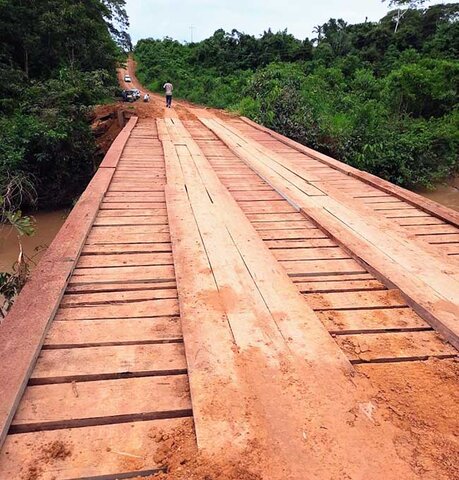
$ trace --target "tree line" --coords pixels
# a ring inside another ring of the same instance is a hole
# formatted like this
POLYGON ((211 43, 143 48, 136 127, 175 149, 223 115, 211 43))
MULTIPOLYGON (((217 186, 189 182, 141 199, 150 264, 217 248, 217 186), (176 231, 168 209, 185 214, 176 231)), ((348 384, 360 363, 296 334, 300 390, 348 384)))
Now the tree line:
POLYGON ((127 33, 128 21, 124 0, 0 0, 0 77, 2 81, 0 92, 0 203, 9 210, 36 202, 41 208, 69 205, 85 187, 93 171, 93 158, 95 146, 87 115, 93 105, 111 96, 116 86, 116 67, 124 49, 130 49, 130 39, 127 33))
POLYGON ((166 80, 172 80, 177 95, 198 103, 234 110, 294 139, 355 166, 407 187, 428 187, 456 173, 458 168, 459 120, 456 88, 459 84, 459 4, 440 4, 425 8, 414 8, 423 4, 423 0, 391 0, 390 4, 396 7, 379 21, 349 24, 342 19, 332 19, 314 28, 314 38, 298 39, 286 31, 277 32, 267 31, 257 37, 234 30, 229 32, 219 29, 209 38, 197 43, 183 44, 170 38, 140 40, 135 48, 139 80, 158 92, 166 80))

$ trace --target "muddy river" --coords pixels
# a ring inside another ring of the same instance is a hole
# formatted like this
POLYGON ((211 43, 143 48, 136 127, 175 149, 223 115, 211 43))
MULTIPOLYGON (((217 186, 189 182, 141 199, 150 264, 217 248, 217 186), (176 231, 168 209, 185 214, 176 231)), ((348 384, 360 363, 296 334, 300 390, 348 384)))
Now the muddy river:
MULTIPOLYGON (((39 212, 32 215, 36 221, 36 225, 35 234, 30 237, 22 237, 22 241, 25 253, 35 261, 38 261, 43 254, 46 248, 52 241, 64 222, 67 214, 67 210, 61 210, 49 212, 39 212), (36 252, 39 248, 39 253, 36 252)), ((10 271, 18 255, 18 241, 15 231, 10 227, 4 225, 0 225, 0 271, 10 271)))
MULTIPOLYGON (((36 221, 36 233, 31 237, 23 237, 23 243, 27 256, 34 256, 34 261, 38 261, 44 252, 43 248, 49 245, 63 224, 67 214, 67 210, 60 210, 51 212, 41 212, 33 214, 36 221), (36 254, 36 248, 41 249, 40 253, 36 254)), ((18 244, 15 232, 10 228, 0 224, 0 271, 10 271, 12 266, 17 258, 18 252, 18 244)), ((459 189, 452 186, 442 186, 432 192, 420 192, 420 194, 455 210, 459 211, 459 189)))
MULTIPOLYGON (((429 192, 419 192, 419 194, 425 197, 435 201, 448 207, 454 210, 459 211, 459 187, 453 186, 445 186, 447 185, 438 187, 435 191, 429 192)), ((457 180, 458 185, 459 184, 459 180, 457 180)))

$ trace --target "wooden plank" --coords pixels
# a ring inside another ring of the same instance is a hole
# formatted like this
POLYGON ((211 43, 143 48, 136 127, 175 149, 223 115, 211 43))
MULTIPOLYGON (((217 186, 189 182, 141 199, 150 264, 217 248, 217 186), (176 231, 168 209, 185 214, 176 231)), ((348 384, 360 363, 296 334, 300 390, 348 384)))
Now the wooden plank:
POLYGON ((45 341, 45 347, 50 348, 69 348, 79 346, 97 346, 134 343, 144 343, 165 340, 178 339, 182 338, 179 317, 170 317, 140 318, 106 318, 98 320, 70 320, 53 322, 45 341))
POLYGON ((19 433, 41 430, 99 425, 123 421, 141 420, 157 418, 171 418, 175 416, 191 415, 191 405, 186 374, 170 376, 137 378, 32 386, 27 388, 12 423, 12 432, 19 433))
POLYGON ((156 299, 154 300, 136 301, 132 302, 112 304, 106 304, 94 306, 81 306, 70 308, 60 308, 57 312, 55 319, 56 321, 71 320, 86 320, 108 318, 131 318, 150 317, 173 316, 179 315, 178 301, 175 299, 156 299))
POLYGON ((111 254, 89 255, 85 255, 81 256, 76 268, 114 267, 127 266, 141 266, 164 265, 173 265, 172 253, 166 252, 157 253, 156 251, 152 253, 138 254, 111 254))
POLYGON ((185 373, 186 364, 183 345, 179 343, 167 343, 165 344, 112 346, 62 349, 54 350, 43 350, 38 358, 36 366, 31 376, 31 384, 37 384, 52 383, 98 379, 119 378, 123 376, 138 376, 167 375, 180 372, 185 373))
POLYGON ((408 218, 399 220, 398 223, 400 226, 423 225, 445 225, 445 223, 440 219, 430 216, 423 216, 425 217, 408 218))
POLYGON ((0 478, 9 479, 35 478, 39 475, 40 480, 68 480, 80 478, 131 478, 139 475, 144 476, 158 473, 161 466, 157 461, 157 451, 162 446, 155 441, 155 432, 163 432, 171 435, 175 429, 189 426, 191 422, 183 419, 167 419, 141 422, 131 422, 119 424, 19 434, 9 436, 0 456, 0 478), (53 457, 52 449, 54 445, 69 453, 53 457))
POLYGON ((459 234, 439 234, 437 235, 424 235, 422 236, 423 240, 435 245, 435 244, 442 245, 442 249, 444 244, 445 245, 452 243, 456 243, 459 242, 459 234))
POLYGON ((306 302, 315 310, 329 310, 352 309, 388 307, 405 307, 406 303, 399 290, 386 290, 383 291, 349 292, 345 293, 340 292, 322 293, 311 293, 305 294, 306 302))
POLYGON ((290 249, 313 248, 334 247, 338 246, 337 242, 329 238, 314 238, 312 239, 307 239, 297 240, 293 239, 279 240, 264 240, 266 245, 272 250, 279 249, 290 249))
POLYGON ((124 225, 163 225, 167 224, 167 215, 161 216, 139 216, 133 216, 123 215, 119 217, 111 216, 106 216, 98 217, 93 225, 101 226, 124 225))
POLYGON ((118 209, 125 210, 134 210, 139 209, 144 211, 149 210, 161 210, 165 213, 165 208, 163 203, 159 202, 104 202, 100 206, 101 210, 114 210, 118 209))
POLYGON ((278 249, 274 250, 273 252, 276 258, 280 261, 289 260, 293 260, 297 261, 302 260, 313 260, 336 259, 349 259, 351 256, 342 249, 338 247, 332 247, 330 248, 314 248, 278 249))
POLYGON ((409 329, 429 328, 429 325, 410 308, 392 308, 390 309, 380 309, 376 310, 372 309, 331 311, 317 312, 318 316, 330 332, 364 332, 409 329))
POLYGON ((147 266, 137 267, 133 266, 119 267, 112 267, 88 269, 75 269, 74 273, 69 283, 72 285, 78 284, 101 283, 108 283, 112 282, 123 283, 131 281, 162 281, 166 280, 171 281, 175 280, 173 266, 167 265, 147 266))
POLYGON ((74 284, 70 284, 67 286, 66 293, 74 293, 87 294, 95 292, 118 292, 125 291, 148 290, 155 291, 153 290, 176 289, 176 284, 175 279, 164 280, 158 279, 152 279, 154 280, 138 281, 133 280, 114 282, 87 283, 83 282, 74 284))
MULTIPOLYGON (((97 244, 101 245, 119 243, 133 244, 144 243, 163 243, 170 242, 170 237, 169 233, 121 233, 114 231, 110 233, 103 233, 92 230, 85 241, 89 244, 97 244)), ((106 227, 98 227, 102 229, 106 227)))
POLYGON ((434 356, 440 357, 445 356, 455 356, 457 352, 455 348, 441 340, 441 337, 435 332, 428 331, 426 332, 395 332, 380 334, 350 335, 341 335, 336 338, 337 343, 342 347, 353 363, 359 363, 422 358, 434 356))
POLYGON ((104 238, 105 236, 110 237, 114 236, 117 234, 121 236, 130 234, 135 235, 142 235, 147 234, 153 236, 158 233, 168 233, 169 230, 167 225, 141 225, 137 226, 94 226, 91 231, 91 236, 95 238, 104 238))
POLYGON ((263 214, 249 214, 251 213, 246 214, 247 218, 253 223, 258 222, 272 222, 281 220, 292 220, 296 221, 300 220, 304 220, 304 216, 297 212, 280 214, 268 212, 263 214))
POLYGON ((259 222, 253 223, 253 227, 258 231, 269 230, 293 230, 315 228, 317 227, 311 222, 309 222, 304 218, 300 221, 287 221, 265 222, 259 222))
POLYGON ((368 273, 352 273, 348 274, 344 273, 334 274, 327 274, 312 276, 301 276, 301 275, 291 278, 295 284, 304 283, 316 283, 321 282, 325 283, 332 282, 343 282, 359 280, 375 280, 375 277, 368 273))
MULTIPOLYGON (((193 218, 185 190, 173 185, 174 177, 174 165, 169 168, 171 185, 166 187, 166 191, 178 289, 183 333, 185 340, 185 344, 198 445, 202 449, 211 451, 228 442, 232 442, 239 434, 239 442, 244 442, 246 432, 248 428, 243 405, 240 401, 242 394, 236 373, 235 345, 202 241, 193 218), (222 405, 221 413, 217 418, 206 413, 216 405, 222 405)), ((170 150, 170 159, 166 153, 166 164, 170 165, 176 160, 170 150)))
POLYGON ((288 230, 263 230, 259 231, 260 237, 264 240, 281 240, 296 239, 300 240, 305 239, 310 239, 327 238, 327 235, 323 233, 324 232, 317 228, 304 228, 306 229, 288 230))
POLYGON ((255 202, 249 205, 240 205, 243 211, 248 214, 263 213, 295 213, 298 211, 290 205, 289 205, 284 202, 278 202, 274 205, 260 205, 260 202, 255 202))
POLYGON ((171 242, 166 242, 150 243, 146 243, 128 244, 117 243, 109 244, 87 244, 83 247, 82 256, 94 254, 96 255, 101 254, 112 254, 137 253, 172 252, 171 242))
POLYGON ((140 289, 132 291, 128 290, 123 290, 111 292, 85 293, 76 293, 70 294, 67 292, 64 296, 59 307, 72 307, 80 305, 97 305, 111 303, 121 303, 142 300, 147 300, 166 299, 177 298, 177 291, 174 287, 169 289, 157 289, 153 290, 143 289, 145 290, 140 289))
POLYGON ((145 209, 141 210, 137 209, 136 210, 124 209, 118 209, 110 210, 108 209, 99 211, 97 217, 98 220, 109 218, 116 218, 125 217, 134 218, 138 216, 148 216, 154 218, 160 219, 162 220, 165 216, 167 219, 167 210, 164 208, 160 208, 158 209, 145 209))
POLYGON ((347 273, 345 274, 354 273, 364 273, 367 271, 353 259, 330 259, 328 260, 286 261, 282 261, 281 264, 290 276, 315 275, 321 275, 325 273, 332 274, 347 273))
POLYGON ((299 282, 295 282, 295 284, 301 293, 311 293, 342 292, 356 291, 379 290, 383 290, 387 288, 380 282, 376 280, 332 280, 328 281, 319 281, 299 282))

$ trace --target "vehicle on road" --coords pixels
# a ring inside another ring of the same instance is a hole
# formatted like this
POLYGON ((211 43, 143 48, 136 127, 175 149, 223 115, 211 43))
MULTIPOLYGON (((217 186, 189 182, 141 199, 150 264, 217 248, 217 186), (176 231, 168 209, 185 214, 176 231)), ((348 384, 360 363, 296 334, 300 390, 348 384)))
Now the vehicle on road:
POLYGON ((121 97, 122 96, 124 102, 129 102, 131 103, 136 101, 139 97, 135 94, 134 90, 124 90, 123 89, 121 97))
POLYGON ((124 81, 128 83, 132 82, 131 78, 130 76, 126 74, 124 77, 124 81))
POLYGON ((139 99, 141 97, 141 93, 140 90, 137 89, 133 89, 131 90, 136 98, 137 99, 139 99))

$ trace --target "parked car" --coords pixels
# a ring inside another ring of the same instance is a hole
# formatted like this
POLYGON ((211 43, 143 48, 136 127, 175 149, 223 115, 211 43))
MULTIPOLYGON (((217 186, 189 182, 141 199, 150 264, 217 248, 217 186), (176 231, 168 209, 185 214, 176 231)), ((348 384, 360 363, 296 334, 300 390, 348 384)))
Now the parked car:
POLYGON ((133 102, 137 100, 137 98, 133 90, 124 90, 123 89, 122 94, 123 101, 132 103, 133 102))
POLYGON ((128 83, 130 83, 132 81, 130 76, 126 74, 124 77, 124 81, 128 83))

